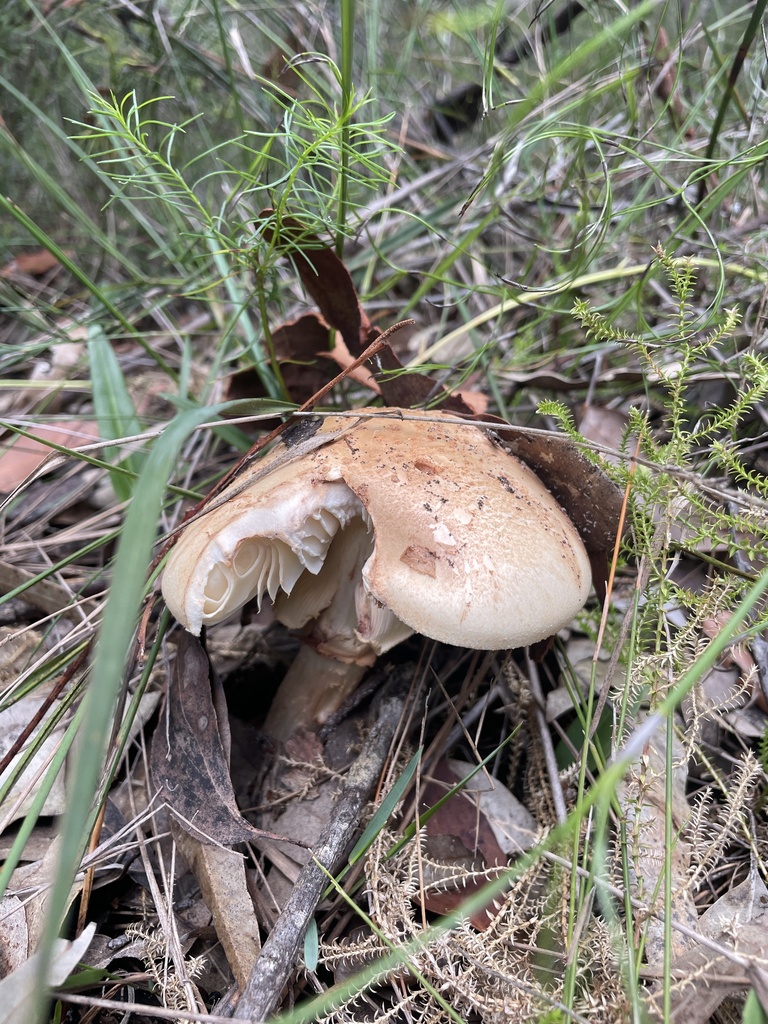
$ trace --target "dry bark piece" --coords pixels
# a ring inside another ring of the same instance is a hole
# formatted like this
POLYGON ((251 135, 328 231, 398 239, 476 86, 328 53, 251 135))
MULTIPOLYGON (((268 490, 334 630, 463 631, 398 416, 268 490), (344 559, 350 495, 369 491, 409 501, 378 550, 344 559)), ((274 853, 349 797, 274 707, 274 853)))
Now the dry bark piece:
POLYGON ((273 451, 222 492, 215 506, 186 528, 170 555, 163 578, 163 595, 176 618, 193 633, 232 615, 248 601, 271 597, 277 617, 291 628, 306 628, 308 640, 293 678, 283 686, 266 726, 272 734, 285 739, 287 725, 274 732, 270 725, 292 712, 297 727, 321 723, 340 705, 375 657, 414 632, 454 645, 489 650, 521 646, 549 636, 568 623, 586 601, 591 580, 588 556, 574 526, 538 478, 476 426, 428 413, 375 410, 356 417, 308 421, 299 431, 287 431, 273 451), (303 679, 325 675, 324 688, 312 697, 303 679))

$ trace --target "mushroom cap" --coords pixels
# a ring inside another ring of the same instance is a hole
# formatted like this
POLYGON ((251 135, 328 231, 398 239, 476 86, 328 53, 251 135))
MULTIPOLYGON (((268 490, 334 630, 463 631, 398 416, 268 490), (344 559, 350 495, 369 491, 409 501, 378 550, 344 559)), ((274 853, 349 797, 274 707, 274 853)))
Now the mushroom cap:
MULTIPOLYGON (((534 473, 477 427, 437 413, 382 409, 351 417, 330 417, 301 424, 298 433, 289 431, 271 453, 221 494, 212 510, 186 528, 169 557, 163 578, 163 593, 173 614, 193 632, 234 612, 252 597, 290 591, 304 571, 317 575, 334 536, 357 516, 373 531, 373 546, 356 585, 357 637, 380 651, 393 644, 380 640, 382 615, 387 611, 409 629, 454 645, 490 650, 521 646, 551 635, 568 623, 587 600, 591 579, 588 556, 573 524, 534 473)), ((397 640, 408 633, 399 625, 397 640)))

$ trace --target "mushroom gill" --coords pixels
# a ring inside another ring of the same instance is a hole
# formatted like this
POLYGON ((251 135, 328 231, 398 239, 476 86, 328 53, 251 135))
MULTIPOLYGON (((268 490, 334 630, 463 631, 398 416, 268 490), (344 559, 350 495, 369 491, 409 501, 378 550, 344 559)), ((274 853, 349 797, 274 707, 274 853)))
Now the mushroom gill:
POLYGON ((202 627, 223 621, 253 599, 260 606, 265 594, 274 602, 281 593, 290 595, 304 574, 319 575, 335 536, 353 520, 365 515, 361 502, 342 481, 287 483, 270 479, 268 488, 246 489, 207 514, 200 520, 198 529, 186 529, 170 555, 163 578, 163 593, 170 610, 192 633, 199 634, 202 627))

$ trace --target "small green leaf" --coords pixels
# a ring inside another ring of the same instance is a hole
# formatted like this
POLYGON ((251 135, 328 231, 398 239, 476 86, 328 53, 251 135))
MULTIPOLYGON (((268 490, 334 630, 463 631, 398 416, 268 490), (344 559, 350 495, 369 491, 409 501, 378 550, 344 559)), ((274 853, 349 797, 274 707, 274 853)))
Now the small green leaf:
POLYGON ((304 938, 304 947, 303 956, 305 965, 307 970, 313 972, 317 969, 319 958, 319 938, 316 920, 312 918, 309 923, 304 938))

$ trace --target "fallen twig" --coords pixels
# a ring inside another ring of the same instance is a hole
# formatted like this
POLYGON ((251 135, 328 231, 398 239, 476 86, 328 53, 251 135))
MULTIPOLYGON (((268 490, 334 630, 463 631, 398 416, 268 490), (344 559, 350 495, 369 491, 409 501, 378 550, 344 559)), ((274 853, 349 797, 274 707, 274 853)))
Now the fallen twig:
POLYGON ((403 711, 403 698, 391 696, 382 700, 377 719, 367 739, 364 750, 350 768, 330 821, 321 836, 313 858, 303 868, 286 904, 259 956, 233 1016, 237 1019, 258 1022, 264 1021, 273 1011, 295 965, 305 931, 328 882, 327 872, 333 872, 347 849, 359 825, 361 812, 380 776, 403 711))

